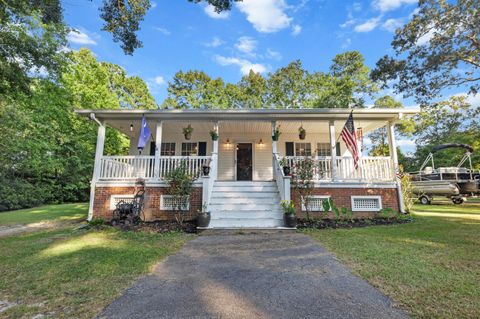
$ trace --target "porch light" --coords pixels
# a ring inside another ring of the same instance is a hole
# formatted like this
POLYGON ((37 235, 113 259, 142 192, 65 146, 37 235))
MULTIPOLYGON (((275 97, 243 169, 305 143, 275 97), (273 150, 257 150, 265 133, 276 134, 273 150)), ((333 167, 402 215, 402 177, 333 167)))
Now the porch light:
POLYGON ((258 144, 260 145, 263 145, 263 140, 261 138, 258 144))
POLYGON ((227 137, 226 144, 226 145, 230 145, 230 141, 227 137))
POLYGON ((133 132, 133 124, 130 124, 130 131, 133 132))

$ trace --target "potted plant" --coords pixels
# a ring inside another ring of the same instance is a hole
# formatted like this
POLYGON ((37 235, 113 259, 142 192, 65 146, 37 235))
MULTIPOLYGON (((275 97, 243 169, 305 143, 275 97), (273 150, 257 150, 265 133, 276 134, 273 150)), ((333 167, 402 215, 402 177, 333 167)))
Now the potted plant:
POLYGON ((210 134, 212 141, 217 141, 219 137, 218 132, 216 130, 212 130, 211 129, 210 134))
POLYGON ((186 140, 190 140, 191 139, 191 135, 193 131, 193 129, 190 124, 188 126, 183 128, 183 133, 186 140))
POLYGON ((203 176, 208 176, 210 171, 210 169, 209 165, 206 165, 206 164, 202 166, 202 170, 203 176))
POLYGON ((300 126, 298 130, 299 132, 299 138, 300 140, 304 140, 306 137, 306 130, 302 127, 304 126, 300 126))
POLYGON ((292 228, 296 227, 297 221, 295 215, 295 208, 294 203, 291 199, 290 201, 286 200, 282 200, 281 203, 284 213, 284 221, 285 227, 289 227, 292 228))
POLYGON ((197 227, 208 227, 211 217, 210 212, 207 211, 207 206, 208 205, 204 204, 201 211, 200 210, 198 211, 197 222, 197 227))
POLYGON ((277 141, 279 140, 279 136, 281 135, 280 129, 280 125, 276 127, 273 132, 272 139, 273 141, 277 141))
POLYGON ((290 166, 289 166, 286 158, 285 157, 281 159, 279 163, 283 170, 283 172, 285 176, 289 176, 291 171, 290 166))

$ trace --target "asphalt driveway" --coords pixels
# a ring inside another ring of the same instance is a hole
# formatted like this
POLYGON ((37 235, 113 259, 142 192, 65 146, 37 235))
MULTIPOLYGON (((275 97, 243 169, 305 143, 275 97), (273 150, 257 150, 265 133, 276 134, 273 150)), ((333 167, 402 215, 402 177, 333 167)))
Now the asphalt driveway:
POLYGON ((200 236, 190 241, 175 255, 169 257, 157 266, 154 273, 139 280, 120 297, 107 307, 98 318, 281 318, 409 318, 392 301, 363 280, 353 275, 327 251, 308 236, 297 234, 281 234, 220 235, 200 236))

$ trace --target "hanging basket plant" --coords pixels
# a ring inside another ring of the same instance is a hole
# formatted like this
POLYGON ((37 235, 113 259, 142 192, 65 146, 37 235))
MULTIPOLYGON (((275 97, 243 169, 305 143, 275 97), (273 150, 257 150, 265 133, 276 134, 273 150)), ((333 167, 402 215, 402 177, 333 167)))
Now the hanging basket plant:
POLYGON ((211 129, 210 134, 212 141, 217 141, 219 137, 219 135, 217 131, 216 130, 212 130, 211 129))
POLYGON ((191 138, 191 134, 192 136, 193 129, 190 124, 188 126, 183 128, 183 133, 186 140, 190 140, 191 138))
POLYGON ((304 126, 300 126, 298 130, 299 134, 299 138, 300 140, 304 140, 306 137, 306 130, 302 127, 304 126))
POLYGON ((274 141, 278 141, 281 134, 280 129, 280 125, 276 127, 273 132, 272 139, 274 141))

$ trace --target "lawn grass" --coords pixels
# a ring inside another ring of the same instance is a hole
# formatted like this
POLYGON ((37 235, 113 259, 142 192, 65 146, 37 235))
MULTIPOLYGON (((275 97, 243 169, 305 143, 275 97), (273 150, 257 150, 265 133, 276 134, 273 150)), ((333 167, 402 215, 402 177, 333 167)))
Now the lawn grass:
POLYGON ((50 205, 27 209, 4 212, 0 212, 0 226, 5 226, 19 224, 28 224, 49 221, 65 221, 83 219, 87 218, 88 207, 88 203, 75 203, 73 204, 50 205))
POLYGON ((97 314, 137 278, 151 271, 153 265, 166 256, 177 251, 191 236, 180 233, 154 234, 142 232, 121 232, 109 227, 102 230, 75 230, 70 227, 61 229, 40 232, 19 236, 0 238, 0 299, 16 303, 17 305, 0 314, 0 318, 31 318, 38 314, 59 318, 92 318, 97 314))
POLYGON ((449 205, 415 205, 414 222, 407 224, 350 229, 328 230, 310 230, 305 232, 317 240, 346 264, 357 274, 404 306, 414 317, 425 318, 480 318, 480 205, 449 205))

